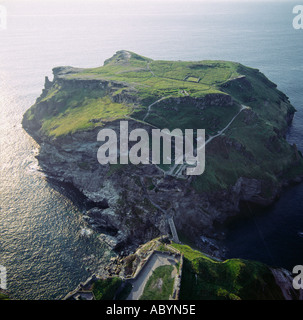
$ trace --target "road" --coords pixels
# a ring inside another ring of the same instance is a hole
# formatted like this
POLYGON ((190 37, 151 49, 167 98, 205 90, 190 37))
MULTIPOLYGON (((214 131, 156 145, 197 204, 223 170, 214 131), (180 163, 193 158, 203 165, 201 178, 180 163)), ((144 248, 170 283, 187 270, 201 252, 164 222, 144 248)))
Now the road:
POLYGON ((148 280, 152 274, 154 270, 161 266, 170 265, 175 266, 176 262, 174 259, 167 254, 163 253, 154 253, 150 260, 144 265, 139 274, 134 280, 130 280, 130 282, 133 286, 133 288, 130 294, 127 299, 128 300, 139 300, 144 290, 146 284, 148 280))

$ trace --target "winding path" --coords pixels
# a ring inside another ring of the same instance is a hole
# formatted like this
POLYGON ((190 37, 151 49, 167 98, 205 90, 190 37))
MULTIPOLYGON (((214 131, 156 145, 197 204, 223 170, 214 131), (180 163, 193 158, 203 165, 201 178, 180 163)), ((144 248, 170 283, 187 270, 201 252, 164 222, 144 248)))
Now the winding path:
POLYGON ((144 118, 143 119, 144 122, 145 120, 149 115, 152 107, 153 106, 161 101, 165 100, 166 99, 172 97, 170 96, 166 96, 168 97, 163 97, 154 102, 148 106, 148 109, 146 114, 144 118))
MULTIPOLYGON (((210 136, 206 142, 198 149, 195 150, 198 151, 202 149, 203 148, 214 139, 217 137, 222 135, 230 126, 242 111, 246 109, 249 109, 249 107, 242 105, 239 111, 231 120, 226 126, 215 135, 214 136, 210 136)), ((176 176, 180 176, 184 170, 188 165, 185 163, 181 165, 179 164, 175 164, 168 173, 169 175, 176 176), (178 166, 181 166, 177 169, 176 173, 175 171, 178 166)), ((183 159, 177 159, 176 163, 181 162, 179 161, 183 159)))
POLYGON ((150 73, 151 73, 154 78, 155 76, 155 75, 153 71, 151 70, 150 65, 151 62, 148 62, 147 64, 147 68, 150 73))
MULTIPOLYGON (((162 169, 158 167, 165 174, 175 177, 183 178, 183 171, 189 166, 187 163, 183 163, 183 158, 179 158, 177 159, 176 159, 175 163, 171 168, 169 171, 165 171, 162 169), (184 164, 179 164, 182 163, 184 164)), ((218 131, 218 133, 217 134, 213 136, 209 136, 208 140, 198 149, 194 150, 197 152, 203 148, 214 139, 217 137, 221 136, 231 125, 241 112, 246 109, 249 109, 249 107, 244 105, 241 105, 241 107, 239 111, 222 130, 218 131)), ((162 101, 171 97, 172 96, 166 96, 159 99, 148 106, 147 111, 143 119, 143 122, 148 123, 146 124, 151 125, 150 123, 146 122, 146 120, 150 114, 151 110, 152 107, 162 101)), ((148 70, 155 76, 150 67, 148 62, 147 66, 148 70)))

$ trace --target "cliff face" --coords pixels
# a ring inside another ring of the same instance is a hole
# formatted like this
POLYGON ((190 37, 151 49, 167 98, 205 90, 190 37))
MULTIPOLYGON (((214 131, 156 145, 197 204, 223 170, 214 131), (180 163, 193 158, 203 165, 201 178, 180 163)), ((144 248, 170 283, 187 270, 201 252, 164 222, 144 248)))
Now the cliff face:
POLYGON ((104 67, 90 70, 67 67, 55 68, 53 82, 46 79, 45 88, 33 107, 25 113, 22 125, 40 143, 39 164, 48 175, 60 182, 70 184, 82 193, 90 204, 84 217, 93 227, 114 237, 110 244, 117 249, 126 251, 133 250, 140 244, 169 231, 167 216, 173 216, 177 229, 194 240, 202 234, 213 237, 216 232, 215 223, 222 223, 229 217, 240 213, 239 207, 242 201, 265 205, 272 203, 279 194, 283 185, 303 175, 302 156, 295 148, 288 145, 284 138, 285 131, 293 116, 294 110, 286 96, 277 90, 274 85, 256 70, 233 64, 192 64, 184 71, 181 67, 178 75, 182 80, 182 90, 179 79, 172 80, 173 75, 169 72, 170 80, 164 80, 169 75, 157 74, 161 69, 153 60, 128 53, 108 60, 104 67), (154 165, 100 165, 97 160, 97 151, 101 144, 97 140, 97 134, 102 127, 116 130, 119 144, 119 124, 122 119, 129 121, 129 131, 140 127, 150 133, 153 128, 205 128, 208 137, 218 135, 206 148, 206 170, 203 175, 184 180, 181 176, 171 175, 162 168, 154 165), (220 84, 201 83, 202 71, 205 79, 214 73, 214 68, 218 68, 224 77, 227 68, 244 71, 246 76, 230 78, 230 73, 220 84), (221 135, 216 134, 237 114, 241 105, 249 105, 221 135), (194 70, 198 83, 190 83, 182 79, 189 70, 194 70), (148 76, 140 85, 140 78, 146 72, 148 76), (260 90, 264 91, 265 99, 260 90))

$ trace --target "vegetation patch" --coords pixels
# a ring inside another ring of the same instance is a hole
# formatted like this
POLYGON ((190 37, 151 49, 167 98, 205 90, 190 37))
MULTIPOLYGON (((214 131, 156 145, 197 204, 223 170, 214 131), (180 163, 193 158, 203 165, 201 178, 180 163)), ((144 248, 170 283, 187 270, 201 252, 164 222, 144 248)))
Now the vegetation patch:
POLYGON ((117 291, 120 286, 122 282, 121 278, 115 277, 114 278, 100 279, 96 281, 93 285, 93 293, 94 295, 96 300, 113 300, 117 291))
POLYGON ((0 292, 0 300, 9 300, 9 296, 7 294, 0 292))
POLYGON ((190 77, 186 78, 186 81, 194 82, 198 83, 200 80, 200 78, 188 76, 190 77))
POLYGON ((173 244, 174 247, 184 254, 183 268, 182 273, 180 296, 180 300, 273 300, 284 300, 281 290, 276 283, 273 275, 268 267, 262 263, 240 259, 230 259, 223 262, 216 261, 204 255, 204 254, 185 245, 173 244))
MULTIPOLYGON (((112 121, 121 119, 137 121, 139 125, 144 122, 160 129, 195 129, 206 129, 206 139, 219 134, 238 113, 242 105, 250 107, 240 113, 225 132, 211 141, 206 147, 206 169, 203 175, 192 178, 192 186, 196 192, 210 192, 229 189, 241 177, 265 180, 269 184, 276 185, 283 179, 303 174, 303 156, 287 143, 284 137, 287 126, 287 119, 294 111, 286 96, 258 70, 228 61, 156 61, 129 51, 118 51, 113 57, 105 61, 102 67, 77 70, 63 74, 48 87, 34 105, 26 112, 25 117, 28 123, 33 122, 33 127, 40 128, 41 135, 55 138, 108 125, 112 121), (102 87, 86 86, 85 80, 103 81, 108 84, 102 87)), ((117 174, 125 168, 119 164, 111 165, 107 175, 117 174)), ((152 181, 146 185, 148 190, 157 190, 152 181)), ((171 165, 160 164, 159 167, 165 171, 170 170, 171 165)), ((79 169, 90 170, 84 163, 78 163, 79 169)), ((271 191, 263 195, 271 198, 271 191)))
POLYGON ((77 101, 77 105, 73 105, 71 101, 67 101, 67 105, 62 110, 58 110, 55 116, 45 118, 42 126, 42 130, 49 135, 57 137, 81 130, 90 129, 98 126, 102 126, 104 122, 107 122, 125 118, 126 115, 130 113, 130 109, 128 106, 121 104, 112 102, 109 97, 103 97, 101 98, 85 98, 81 101, 77 101))
POLYGON ((161 266, 154 270, 154 271, 147 282, 140 300, 168 300, 173 290, 174 281, 174 277, 172 277, 172 272, 174 268, 173 266, 161 266))

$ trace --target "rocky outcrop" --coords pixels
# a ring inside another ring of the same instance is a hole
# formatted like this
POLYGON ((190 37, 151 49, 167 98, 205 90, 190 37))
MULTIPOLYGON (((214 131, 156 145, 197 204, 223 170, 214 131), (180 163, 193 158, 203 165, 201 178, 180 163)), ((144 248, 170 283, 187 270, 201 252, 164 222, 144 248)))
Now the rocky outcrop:
POLYGON ((243 90, 243 91, 252 89, 252 86, 248 79, 243 75, 240 76, 232 79, 231 79, 224 84, 223 85, 222 87, 227 88, 229 88, 233 86, 237 86, 243 90))
MULTIPOLYGON (((133 250, 139 245, 160 235, 169 233, 168 217, 173 217, 177 229, 193 239, 200 239, 201 234, 212 238, 216 232, 216 224, 240 213, 240 204, 245 201, 264 206, 271 204, 279 194, 284 181, 275 185, 261 179, 242 176, 238 176, 234 184, 219 190, 198 191, 193 186, 193 179, 180 179, 167 175, 155 165, 100 165, 97 160, 97 152, 100 145, 96 138, 100 129, 97 127, 60 136, 55 138, 48 136, 41 130, 43 118, 55 115, 59 107, 65 106, 62 100, 44 99, 48 93, 59 87, 67 89, 103 92, 114 102, 136 105, 140 103, 140 99, 136 94, 136 90, 127 83, 103 79, 78 78, 77 74, 83 70, 70 67, 53 68, 54 78, 53 83, 46 78, 45 87, 35 106, 27 111, 22 121, 23 127, 40 143, 39 162, 42 169, 48 176, 65 185, 71 186, 81 193, 87 205, 84 220, 103 234, 103 239, 114 249, 127 253, 133 250), (73 77, 67 77, 71 73, 73 77)), ((203 97, 197 98, 188 96, 182 97, 167 98, 161 101, 161 108, 171 108, 189 104, 201 110, 210 107, 225 107, 232 106, 236 103, 231 95, 223 93, 207 94, 203 97)), ((227 148, 242 155, 251 162, 255 161, 254 157, 241 142, 226 136, 221 136, 216 139, 221 153, 228 158, 227 148)), ((251 90, 251 83, 243 75, 224 84, 227 89, 236 85, 245 90, 251 90)), ((251 108, 242 112, 242 125, 252 125, 258 121, 258 116, 251 108)), ((151 132, 152 126, 140 121, 128 119, 129 131, 139 128, 151 132)), ((118 133, 120 120, 106 122, 106 127, 112 129, 118 133)), ((289 123, 294 115, 290 108, 284 123, 289 123)), ((91 124, 97 122, 101 119, 90 119, 91 124)), ((269 141, 268 149, 276 141, 269 141)), ((217 149, 209 150, 216 156, 217 149)), ((297 161, 301 157, 296 150, 297 161)), ((276 133, 278 137, 281 133, 278 128, 276 133)), ((281 103, 285 103, 283 96, 281 103)))
POLYGON ((286 300, 303 300, 303 297, 302 290, 295 290, 292 283, 293 281, 293 277, 289 270, 283 269, 278 269, 270 268, 271 271, 274 277, 277 284, 280 288, 285 299, 286 300))
MULTIPOLYGON (((100 165, 96 157, 99 144, 96 140, 98 129, 75 134, 51 141, 45 141, 41 144, 38 159, 41 167, 48 176, 62 183, 71 185, 81 192, 90 204, 84 218, 92 227, 101 232, 116 237, 116 241, 110 241, 113 248, 127 252, 132 250, 141 243, 150 240, 159 235, 170 233, 167 218, 163 212, 173 216, 177 229, 193 238, 197 238, 202 234, 212 236, 215 231, 214 224, 218 222, 223 223, 227 217, 233 216, 240 212, 239 206, 241 201, 247 201, 264 205, 270 204, 274 199, 265 198, 262 191, 262 181, 240 177, 232 188, 211 193, 197 193, 191 185, 191 181, 176 179, 170 176, 165 176, 161 170, 152 165, 129 165, 125 166, 100 165)), ((130 130, 139 125, 136 121, 129 121, 130 130)), ((111 123, 111 128, 118 128, 119 122, 111 123)), ((273 194, 279 194, 277 189, 273 194)))
MULTIPOLYGON (((273 202, 274 198, 269 198, 265 199, 262 193, 262 184, 263 182, 261 180, 244 178, 245 177, 240 177, 237 181, 235 185, 233 187, 233 193, 235 197, 236 197, 238 201, 242 201, 249 202, 265 206, 269 205, 273 202)), ((278 192, 278 190, 272 193, 277 196, 278 192)))
POLYGON ((212 94, 208 94, 203 97, 197 98, 188 96, 176 98, 168 98, 164 100, 163 100, 161 104, 165 107, 166 106, 177 106, 180 104, 190 104, 194 106, 198 109, 202 109, 202 110, 206 107, 216 106, 217 107, 221 107, 230 106, 234 104, 235 103, 231 96, 227 94, 213 93, 212 94))

